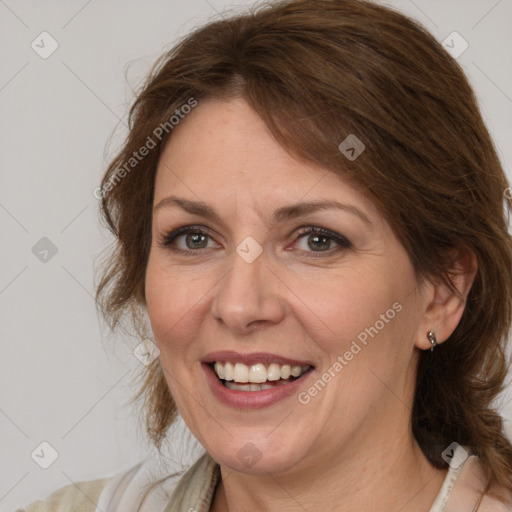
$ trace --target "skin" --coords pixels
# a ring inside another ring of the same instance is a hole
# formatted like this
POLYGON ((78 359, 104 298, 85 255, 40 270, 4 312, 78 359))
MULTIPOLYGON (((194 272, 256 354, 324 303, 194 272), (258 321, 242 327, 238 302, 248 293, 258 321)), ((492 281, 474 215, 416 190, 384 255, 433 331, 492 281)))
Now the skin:
MULTIPOLYGON (((420 351, 431 348, 426 333, 433 328, 440 344, 449 336, 459 321, 465 305, 444 285, 418 281, 407 253, 370 199, 341 177, 319 166, 297 161, 276 142, 260 118, 243 99, 203 101, 175 130, 160 159, 156 175, 151 249, 146 274, 146 296, 148 312, 168 386, 189 429, 221 467, 222 480, 216 491, 210 511, 341 510, 428 511, 447 473, 432 467, 415 441, 410 426, 416 364, 420 351), (314 363, 315 369, 300 389, 303 393, 346 352, 357 335, 381 318, 397 302, 402 308, 307 405, 300 403, 295 395, 269 407, 253 410, 235 409, 219 402, 209 388, 200 361, 211 351, 268 352, 314 363), (298 218, 274 222, 273 211, 285 205, 316 200, 333 200, 357 208, 370 222, 346 209, 326 209, 298 218), (219 221, 192 214, 170 203, 156 207, 169 195, 206 203, 221 217, 219 221), (210 230, 203 242, 181 234, 171 247, 161 244, 166 235, 178 227, 190 225, 210 230), (299 228, 307 226, 324 227, 350 240, 349 248, 310 234, 299 236, 299 228), (248 264, 235 250, 248 235, 255 239, 264 250, 254 262, 248 264), (249 468, 236 455, 249 441, 255 445, 262 458, 249 468), (197 254, 185 253, 198 246, 197 254)), ((456 284, 464 296, 468 293, 475 272, 457 277, 456 284)), ((473 257, 457 252, 454 264, 463 269, 475 268, 473 257)))

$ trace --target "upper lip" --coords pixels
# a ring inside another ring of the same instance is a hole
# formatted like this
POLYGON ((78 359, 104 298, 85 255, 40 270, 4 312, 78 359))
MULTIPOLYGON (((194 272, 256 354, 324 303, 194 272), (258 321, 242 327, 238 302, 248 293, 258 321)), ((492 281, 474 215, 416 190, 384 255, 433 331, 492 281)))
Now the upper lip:
POLYGON ((314 366, 308 361, 300 361, 275 354, 259 352, 249 353, 245 354, 233 351, 218 351, 207 354, 203 359, 202 362, 208 364, 216 362, 221 362, 242 363, 249 366, 259 363, 266 364, 276 363, 281 365, 300 366, 314 366))

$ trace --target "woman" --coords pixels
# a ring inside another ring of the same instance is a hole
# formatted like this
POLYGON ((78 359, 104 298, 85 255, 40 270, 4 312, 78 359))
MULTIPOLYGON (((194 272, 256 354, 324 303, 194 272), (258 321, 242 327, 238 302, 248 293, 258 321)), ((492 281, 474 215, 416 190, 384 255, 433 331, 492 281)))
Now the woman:
POLYGON ((158 473, 147 461, 113 478, 84 483, 80 490, 65 488, 27 510, 155 511, 330 510, 357 511, 512 511, 512 446, 503 433, 501 418, 491 405, 502 388, 508 365, 504 352, 511 319, 512 247, 503 207, 510 207, 507 181, 467 80, 458 65, 422 27, 392 10, 360 0, 292 0, 273 4, 246 15, 212 23, 192 34, 159 61, 132 108, 130 136, 104 176, 100 193, 103 215, 118 241, 98 290, 98 300, 114 328, 127 313, 142 333, 146 313, 160 356, 147 366, 147 375, 138 397, 144 400, 148 435, 159 449, 179 412, 206 452, 185 474, 158 473))

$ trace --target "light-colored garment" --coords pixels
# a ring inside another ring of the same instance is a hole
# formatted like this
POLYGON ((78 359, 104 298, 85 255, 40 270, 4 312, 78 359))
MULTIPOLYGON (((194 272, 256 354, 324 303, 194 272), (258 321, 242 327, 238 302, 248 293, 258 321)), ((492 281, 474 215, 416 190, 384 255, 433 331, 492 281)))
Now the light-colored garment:
MULTIPOLYGON (((39 501, 18 512, 137 512, 208 512, 220 477, 219 465, 205 452, 188 471, 171 474, 163 472, 162 461, 147 459, 132 468, 113 477, 79 484, 80 490, 73 485, 66 486, 53 494, 44 502, 39 501), (151 483, 162 479, 166 479, 155 487, 142 503, 143 498, 151 483)), ((501 495, 505 503, 484 493, 486 486, 483 470, 478 458, 474 455, 465 456, 464 447, 458 446, 454 453, 453 461, 460 460, 460 465, 450 467, 439 493, 429 512, 512 512, 512 494, 504 490, 501 495)))

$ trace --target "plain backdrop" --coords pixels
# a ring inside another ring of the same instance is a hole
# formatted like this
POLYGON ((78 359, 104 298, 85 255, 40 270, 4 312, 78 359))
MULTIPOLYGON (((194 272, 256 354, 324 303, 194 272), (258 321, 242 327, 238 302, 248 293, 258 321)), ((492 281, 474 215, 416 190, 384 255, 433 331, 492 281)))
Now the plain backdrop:
MULTIPOLYGON (((69 483, 112 475, 137 463, 148 450, 135 410, 127 404, 134 392, 134 376, 141 364, 132 351, 140 340, 124 337, 111 338, 99 321, 94 304, 95 260, 112 239, 99 225, 98 202, 93 194, 108 160, 125 134, 126 115, 134 92, 156 58, 195 26, 252 2, 213 0, 124 1, 120 0, 51 0, 44 2, 24 0, 0 0, 0 31, 2 63, 0 70, 0 157, 1 161, 0 210, 1 239, 0 264, 0 511, 14 510, 69 483), (109 151, 105 146, 117 126, 109 151), (55 458, 47 470, 40 466, 55 458)), ((509 177, 512 172, 512 68, 510 58, 512 46, 512 0, 399 0, 387 3, 421 21, 441 41, 452 36, 456 51, 468 46, 458 59, 471 81, 509 177)), ((503 395, 502 415, 512 418, 508 392, 503 395)))

